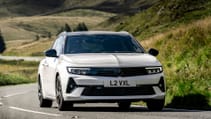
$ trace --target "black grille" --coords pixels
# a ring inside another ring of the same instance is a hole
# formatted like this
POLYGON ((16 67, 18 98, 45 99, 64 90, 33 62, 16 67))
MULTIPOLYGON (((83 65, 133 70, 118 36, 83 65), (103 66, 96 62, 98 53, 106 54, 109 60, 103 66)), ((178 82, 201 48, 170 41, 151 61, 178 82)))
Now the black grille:
POLYGON ((129 87, 113 88, 97 87, 86 87, 83 92, 82 95, 87 96, 123 96, 140 95, 150 95, 155 94, 154 90, 153 90, 152 86, 141 86, 139 87, 129 87))
POLYGON ((134 68, 122 68, 121 67, 119 76, 130 76, 143 75, 147 75, 148 74, 145 68, 141 67, 136 67, 134 68))
POLYGON ((91 74, 87 74, 87 75, 98 76, 107 76, 114 77, 123 76, 121 77, 130 76, 135 76, 142 75, 146 75, 148 74, 146 69, 143 67, 130 67, 128 68, 90 68, 92 69, 92 73, 91 74))

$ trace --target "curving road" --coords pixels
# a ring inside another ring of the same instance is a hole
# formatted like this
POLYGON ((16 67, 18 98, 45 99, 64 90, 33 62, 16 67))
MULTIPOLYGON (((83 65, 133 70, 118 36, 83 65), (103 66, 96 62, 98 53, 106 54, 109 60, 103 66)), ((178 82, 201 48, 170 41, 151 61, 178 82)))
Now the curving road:
POLYGON ((165 108, 163 112, 149 112, 146 107, 131 106, 133 107, 130 110, 126 111, 119 111, 116 104, 107 104, 103 103, 95 104, 97 103, 85 104, 80 104, 74 105, 75 109, 67 111, 58 111, 56 103, 54 103, 52 108, 39 108, 37 96, 37 84, 26 84, 24 85, 8 86, 4 87, 0 87, 0 119, 211 119, 211 111, 189 110, 185 110, 169 109, 165 108))

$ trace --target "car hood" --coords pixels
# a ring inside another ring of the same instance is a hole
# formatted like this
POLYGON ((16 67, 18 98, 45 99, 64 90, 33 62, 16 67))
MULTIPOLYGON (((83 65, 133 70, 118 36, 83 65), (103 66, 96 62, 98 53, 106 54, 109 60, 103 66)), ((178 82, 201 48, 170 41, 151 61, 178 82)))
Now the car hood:
POLYGON ((107 53, 98 53, 92 54, 89 53, 85 54, 76 54, 62 55, 60 58, 65 61, 71 64, 71 66, 76 67, 133 67, 150 66, 161 66, 160 62, 153 56, 148 54, 142 53, 111 53, 113 54, 107 53))

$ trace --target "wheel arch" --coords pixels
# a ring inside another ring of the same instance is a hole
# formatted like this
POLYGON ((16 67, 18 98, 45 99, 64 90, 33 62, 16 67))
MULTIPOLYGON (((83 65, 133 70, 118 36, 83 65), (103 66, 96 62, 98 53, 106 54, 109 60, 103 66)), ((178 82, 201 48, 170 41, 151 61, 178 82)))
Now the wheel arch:
POLYGON ((58 78, 57 79, 58 75, 60 78, 59 82, 60 80, 60 82, 63 94, 67 93, 66 92, 67 82, 68 81, 64 79, 67 79, 65 77, 67 76, 63 76, 63 74, 58 72, 56 73, 55 86, 55 91, 56 89, 56 85, 58 78))
POLYGON ((60 76, 58 72, 56 72, 55 79, 55 88, 56 86, 56 85, 58 78, 56 77, 60 76))
POLYGON ((40 74, 39 73, 37 79, 37 83, 39 86, 39 82, 42 88, 42 91, 41 89, 43 96, 44 99, 47 98, 45 90, 45 85, 44 87, 45 83, 44 85, 42 78, 40 74))

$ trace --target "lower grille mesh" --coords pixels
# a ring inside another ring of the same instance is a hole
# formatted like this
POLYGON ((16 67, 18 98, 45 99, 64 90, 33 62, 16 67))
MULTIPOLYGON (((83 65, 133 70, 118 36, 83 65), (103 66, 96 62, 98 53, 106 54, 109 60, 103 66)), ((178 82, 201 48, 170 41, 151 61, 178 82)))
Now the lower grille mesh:
POLYGON ((113 88, 97 87, 86 87, 83 92, 82 95, 85 96, 123 96, 140 95, 150 95, 155 94, 154 90, 153 90, 152 86, 142 86, 138 87, 131 87, 117 88, 113 88))

